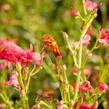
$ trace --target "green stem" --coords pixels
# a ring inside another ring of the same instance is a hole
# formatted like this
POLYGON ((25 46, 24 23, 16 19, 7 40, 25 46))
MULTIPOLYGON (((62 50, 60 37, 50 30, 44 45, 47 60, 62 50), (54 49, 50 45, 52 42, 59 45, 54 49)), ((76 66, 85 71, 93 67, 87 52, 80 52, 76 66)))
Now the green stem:
POLYGON ((43 101, 40 101, 40 104, 43 105, 44 105, 50 109, 54 109, 52 107, 43 101))
POLYGON ((34 71, 36 67, 35 65, 30 73, 29 73, 27 82, 26 91, 27 94, 28 90, 30 83, 31 76, 34 71))
POLYGON ((97 39, 94 45, 91 50, 92 51, 96 49, 97 49, 98 42, 97 39))
POLYGON ((25 86, 24 85, 22 75, 20 70, 19 73, 19 77, 21 86, 24 91, 25 91, 25 86))
POLYGON ((85 35, 92 22, 96 16, 97 15, 95 10, 94 12, 90 14, 89 19, 87 22, 87 24, 85 26, 81 35, 81 37, 82 39, 85 35))
POLYGON ((44 62, 43 63, 43 67, 47 72, 48 73, 50 74, 52 78, 56 81, 57 80, 55 75, 54 71, 49 68, 51 67, 47 67, 49 66, 44 62))
POLYGON ((87 15, 87 12, 85 4, 85 0, 82 0, 83 4, 83 7, 85 15, 87 15))
POLYGON ((66 70, 62 72, 64 72, 65 85, 64 89, 66 90, 66 97, 67 95, 66 99, 69 103, 70 101, 70 88, 67 77, 66 72, 66 70))
MULTIPOLYGON (((79 70, 76 83, 76 87, 75 91, 74 98, 73 102, 75 102, 78 96, 79 87, 80 83, 81 75, 82 70, 81 72, 82 64, 82 40, 80 40, 80 44, 79 55, 79 64, 78 68, 79 70)), ((82 39, 84 37, 89 27, 96 16, 96 13, 93 13, 93 15, 91 15, 87 23, 82 32, 81 37, 82 39)))
POLYGON ((68 47, 72 54, 74 62, 76 67, 78 67, 78 64, 75 56, 74 51, 71 46, 68 40, 68 36, 66 32, 63 32, 63 36, 65 37, 68 47))
POLYGON ((39 67, 35 72, 31 73, 31 77, 38 73, 42 68, 43 67, 39 67))
POLYGON ((30 81, 32 76, 33 76, 37 73, 42 69, 42 67, 40 67, 36 70, 36 65, 33 67, 32 71, 29 73, 29 76, 28 76, 27 87, 26 87, 26 94, 28 92, 29 86, 30 85, 30 81), (35 71, 36 70, 36 71, 35 71))
POLYGON ((5 95, 1 94, 0 95, 0 96, 6 105, 8 105, 8 108, 10 109, 14 109, 11 104, 8 97, 7 97, 5 93, 5 95))
POLYGON ((74 96, 74 103, 76 101, 78 94, 80 82, 81 76, 81 67, 82 55, 82 42, 80 42, 80 46, 79 57, 79 70, 76 83, 75 95, 74 96))
POLYGON ((23 93, 23 97, 22 95, 23 99, 23 103, 24 109, 29 109, 28 103, 28 99, 26 95, 26 89, 24 84, 23 79, 21 72, 21 69, 19 72, 18 70, 20 82, 22 89, 24 92, 23 93))

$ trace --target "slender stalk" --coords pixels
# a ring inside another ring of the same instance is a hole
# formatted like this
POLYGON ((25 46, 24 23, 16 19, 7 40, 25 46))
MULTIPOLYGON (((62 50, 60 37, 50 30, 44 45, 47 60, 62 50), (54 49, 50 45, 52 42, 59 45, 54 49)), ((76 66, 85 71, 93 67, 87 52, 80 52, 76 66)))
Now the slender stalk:
POLYGON ((29 86, 30 85, 30 81, 32 76, 33 76, 37 73, 42 69, 42 67, 40 67, 36 70, 36 65, 34 65, 33 69, 32 69, 32 71, 29 73, 29 76, 28 76, 27 86, 26 86, 26 94, 28 92, 29 86), (36 71, 35 70, 36 70, 36 71))
POLYGON ((74 62, 76 67, 78 67, 78 64, 73 50, 68 40, 68 36, 66 32, 63 32, 63 36, 64 36, 67 43, 68 47, 72 54, 74 62))
POLYGON ((35 72, 31 73, 31 77, 38 73, 42 68, 43 67, 39 67, 35 72))
POLYGON ((81 67, 82 55, 82 42, 81 40, 80 45, 79 58, 79 70, 76 83, 75 95, 74 96, 74 101, 76 101, 78 94, 79 87, 80 83, 81 75, 81 67))
POLYGON ((26 89, 24 84, 23 79, 21 72, 21 70, 18 70, 19 76, 19 80, 23 93, 23 97, 22 95, 23 99, 23 103, 24 109, 29 109, 28 103, 28 99, 26 95, 26 89))
POLYGON ((91 50, 92 51, 98 48, 98 46, 97 48, 98 42, 97 39, 94 45, 91 50))
POLYGON ((0 94, 0 96, 4 102, 5 103, 7 104, 9 109, 14 109, 11 104, 8 97, 2 94, 0 94))
POLYGON ((87 15, 87 12, 85 4, 85 0, 82 0, 83 4, 83 7, 85 15, 87 15))
POLYGON ((54 109, 52 107, 43 101, 40 101, 40 104, 44 105, 50 109, 54 109))
POLYGON ((30 73, 29 73, 27 82, 26 91, 27 94, 28 90, 30 83, 31 76, 34 71, 36 67, 35 65, 30 73))
POLYGON ((19 76, 20 82, 22 89, 24 89, 25 92, 25 86, 24 85, 22 76, 21 71, 19 71, 19 76))
POLYGON ((64 72, 65 85, 65 87, 64 87, 66 91, 66 95, 67 97, 66 98, 69 103, 70 101, 70 88, 67 77, 66 72, 66 70, 62 72, 64 72))
MULTIPOLYGON (((80 40, 80 44, 79 55, 79 63, 78 61, 79 65, 79 68, 78 66, 79 70, 76 83, 76 87, 75 91, 74 98, 73 102, 75 102, 78 96, 79 87, 80 83, 81 75, 82 70, 81 72, 82 62, 82 40, 80 40)), ((84 37, 89 27, 96 16, 96 13, 92 14, 94 15, 91 15, 86 25, 83 30, 81 35, 81 39, 84 37)))
POLYGON ((52 78, 56 81, 57 79, 55 75, 53 70, 49 69, 51 68, 49 67, 48 66, 44 61, 43 63, 43 67, 47 72, 48 73, 50 74, 52 78))

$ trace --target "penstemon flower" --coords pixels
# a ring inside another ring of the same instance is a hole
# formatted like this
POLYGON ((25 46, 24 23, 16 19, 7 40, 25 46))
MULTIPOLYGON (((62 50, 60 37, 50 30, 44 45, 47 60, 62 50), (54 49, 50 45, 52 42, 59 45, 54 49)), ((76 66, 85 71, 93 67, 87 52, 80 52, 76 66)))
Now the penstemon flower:
MULTIPOLYGON (((89 81, 84 81, 84 82, 80 84, 79 88, 79 92, 84 92, 93 90, 92 89, 92 87, 89 81)), ((76 83, 72 83, 72 86, 75 91, 76 85, 76 83)))
POLYGON ((101 82, 97 84, 97 86, 101 92, 102 90, 103 94, 108 88, 108 85, 104 83, 101 83, 101 82))
POLYGON ((8 81, 5 82, 5 84, 10 86, 11 85, 17 87, 15 88, 20 88, 20 86, 18 82, 17 77, 16 71, 13 71, 10 76, 8 81))
POLYGON ((83 37, 82 43, 83 41, 83 44, 88 45, 90 44, 91 36, 87 34, 83 37))
MULTIPOLYGON (((0 40, 0 69, 3 75, 0 79, 0 83, 2 84, 2 78, 4 79, 6 80, 3 85, 13 86, 19 89, 19 99, 17 99, 15 103, 13 99, 10 98, 14 96, 11 94, 7 95, 8 87, 3 86, 0 90, 0 101, 4 101, 4 104, 10 109, 18 108, 25 109, 43 109, 41 108, 53 109, 97 109, 98 106, 102 101, 103 107, 106 102, 104 102, 105 98, 101 99, 103 93, 105 93, 108 88, 108 85, 104 83, 98 83, 94 89, 94 84, 92 80, 101 79, 96 81, 105 81, 103 80, 108 71, 108 63, 104 61, 107 59, 108 55, 107 55, 102 58, 97 51, 100 51, 100 55, 102 50, 98 50, 94 52, 93 51, 98 48, 98 44, 101 43, 105 45, 109 45, 109 31, 104 29, 99 30, 99 36, 97 40, 91 36, 92 34, 92 28, 96 27, 99 25, 92 27, 92 24, 98 13, 97 9, 99 5, 91 0, 83 0, 80 2, 83 6, 78 9, 72 9, 70 13, 66 9, 62 18, 66 25, 64 28, 67 32, 73 35, 74 31, 77 41, 71 40, 75 37, 69 37, 66 32, 62 32, 67 44, 67 46, 62 42, 63 45, 62 48, 65 57, 62 58, 61 52, 57 43, 51 34, 48 33, 43 36, 43 47, 40 53, 33 51, 32 44, 29 50, 25 50, 17 45, 15 41, 11 41, 10 39, 4 40, 0 40), (72 22, 71 25, 68 20, 72 20, 68 18, 75 15, 75 19, 79 19, 79 22, 73 23, 75 27, 71 30, 67 30, 72 26, 72 22), (43 68, 44 75, 37 83, 36 77, 41 75, 35 75, 43 68), (11 70, 12 72, 10 75, 8 80, 5 79, 7 74, 5 69, 11 70), (100 72, 100 76, 97 75, 96 77, 92 76, 97 72, 95 71, 100 72), (48 52, 52 53, 55 56, 49 55, 51 56, 47 55, 48 52), (73 66, 71 70, 72 74, 68 73, 72 65, 73 66), (70 56, 68 50, 66 53, 66 48, 70 50, 70 56), (34 104, 31 100, 32 96, 34 101, 34 104), (73 80, 75 83, 70 84, 73 80), (79 29, 78 33, 75 29, 79 29), (91 38, 93 42, 90 44, 91 38), (49 79, 49 75, 50 75, 52 79, 49 79), (56 96, 55 95, 55 90, 58 89, 56 92, 56 96), (33 94, 35 91, 35 96, 33 97, 33 94), (84 8, 79 12, 78 10, 84 8), (92 57, 92 53, 95 53, 93 56, 92 57), (67 19, 64 20, 65 16, 67 19), (47 75, 44 73, 49 73, 47 75), (54 81, 52 82, 53 77, 54 81), (48 78, 49 80, 45 81, 48 78), (100 59, 100 61, 96 60, 100 59), (92 73, 92 69, 94 70, 92 73), (42 81, 43 79, 44 77, 44 81, 42 81), (11 102, 12 99, 12 104, 11 102)), ((60 20, 61 19, 57 19, 57 24, 55 21, 56 27, 60 20)), ((76 2, 71 2, 74 6, 76 2)), ((96 22, 94 25, 98 24, 96 22)), ((109 49, 107 49, 107 47, 105 51, 109 49)), ((101 48, 104 49, 104 47, 101 48)))
POLYGON ((72 10, 71 14, 72 12, 72 16, 76 16, 78 13, 79 12, 75 9, 72 9, 72 10))
POLYGON ((27 65, 29 61, 30 62, 31 62, 35 64, 36 65, 40 65, 41 63, 41 57, 39 53, 29 52, 26 51, 21 48, 13 42, 8 40, 0 40, 0 59, 3 59, 8 61, 11 62, 17 63, 18 62, 22 64, 23 65, 27 65))
POLYGON ((85 81, 80 85, 79 90, 81 92, 91 91, 92 89, 92 87, 89 81, 85 81))
MULTIPOLYGON (((83 102, 84 103, 81 103, 79 108, 77 109, 93 109, 95 108, 87 103, 83 102)), ((73 108, 74 109, 76 109, 77 108, 78 102, 76 102, 73 108)))
POLYGON ((97 9, 98 5, 90 0, 85 0, 85 5, 87 9, 87 10, 91 11, 95 9, 97 9))
POLYGON ((32 61, 32 55, 21 48, 14 43, 10 41, 4 40, 0 40, 0 59, 2 59, 12 62, 19 62, 23 65, 27 64, 31 59, 32 61))
POLYGON ((74 66, 74 68, 73 66, 71 71, 73 72, 71 73, 77 73, 78 72, 78 68, 74 66))
POLYGON ((100 29, 99 32, 99 36, 98 41, 103 44, 107 46, 108 44, 109 46, 109 31, 104 29, 100 29))
POLYGON ((41 56, 40 54, 35 52, 36 53, 32 53, 32 62, 36 65, 41 65, 41 59, 42 61, 41 56))

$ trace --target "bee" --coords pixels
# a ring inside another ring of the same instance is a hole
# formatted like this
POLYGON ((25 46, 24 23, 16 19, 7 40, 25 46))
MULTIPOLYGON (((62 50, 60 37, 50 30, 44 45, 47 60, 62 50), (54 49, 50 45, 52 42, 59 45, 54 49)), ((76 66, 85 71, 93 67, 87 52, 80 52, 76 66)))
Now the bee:
POLYGON ((54 39, 53 36, 48 33, 46 34, 45 34, 43 39, 44 47, 45 49, 46 47, 49 51, 53 52, 56 57, 60 57, 61 55, 58 45, 54 39))

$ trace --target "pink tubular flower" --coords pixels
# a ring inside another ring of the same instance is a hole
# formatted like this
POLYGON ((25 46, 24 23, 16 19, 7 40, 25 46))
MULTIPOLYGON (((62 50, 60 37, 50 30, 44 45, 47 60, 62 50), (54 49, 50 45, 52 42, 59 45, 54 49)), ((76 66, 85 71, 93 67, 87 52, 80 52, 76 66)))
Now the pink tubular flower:
POLYGON ((76 16, 78 12, 76 9, 72 9, 72 16, 76 16))
MULTIPOLYGON (((93 90, 92 89, 92 87, 89 81, 84 81, 81 85, 80 83, 79 92, 84 92, 93 90)), ((72 86, 75 91, 76 85, 75 81, 73 84, 72 82, 72 86)))
POLYGON ((85 5, 87 9, 87 10, 91 11, 95 9, 97 9, 98 5, 90 0, 85 0, 85 5))
POLYGON ((90 43, 90 39, 91 41, 90 35, 86 34, 83 38, 83 44, 89 45, 90 43))
POLYGON ((92 89, 92 87, 89 81, 85 81, 80 85, 79 90, 81 92, 91 91, 92 89))
POLYGON ((40 65, 41 63, 41 55, 38 53, 33 53, 32 58, 33 63, 36 65, 40 65))
POLYGON ((6 40, 0 40, 0 59, 2 59, 12 62, 20 62, 22 65, 27 64, 31 59, 32 61, 32 55, 21 48, 14 43, 10 41, 6 40))
POLYGON ((22 64, 23 65, 27 65, 29 61, 30 62, 31 62, 36 65, 40 65, 41 63, 41 57, 39 53, 28 52, 24 50, 17 45, 15 43, 8 40, 0 40, 0 59, 2 59, 6 60, 10 62, 13 62, 17 63, 18 62, 22 64))
POLYGON ((100 35, 98 40, 99 42, 104 44, 105 45, 109 45, 109 31, 108 31, 104 29, 100 29, 99 32, 100 35))
POLYGON ((15 72, 14 70, 10 76, 9 80, 4 83, 7 85, 11 85, 17 87, 15 88, 20 88, 20 86, 17 80, 16 70, 15 72))
POLYGON ((75 81, 73 84, 72 82, 72 87, 75 91, 76 85, 75 81))
POLYGON ((87 30, 86 34, 91 35, 92 33, 92 26, 89 26, 88 30, 87 30))
POLYGON ((104 93, 108 88, 108 85, 104 83, 98 83, 97 87, 104 93))
MULTIPOLYGON (((90 105, 84 102, 82 104, 81 102, 79 109, 94 109, 93 106, 90 105)), ((77 101, 74 105, 73 109, 76 109, 78 103, 77 101)))

